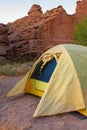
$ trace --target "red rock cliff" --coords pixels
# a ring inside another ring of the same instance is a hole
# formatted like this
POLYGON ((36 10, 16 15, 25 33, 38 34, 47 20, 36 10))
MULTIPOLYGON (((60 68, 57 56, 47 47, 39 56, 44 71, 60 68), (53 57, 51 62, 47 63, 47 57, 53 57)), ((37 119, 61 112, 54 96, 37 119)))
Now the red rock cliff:
POLYGON ((27 16, 12 23, 9 23, 8 26, 9 29, 8 36, 10 42, 9 47, 8 53, 8 57, 15 56, 19 58, 25 55, 29 56, 28 57, 28 59, 38 56, 43 52, 49 48, 57 44, 66 43, 71 43, 72 41, 73 23, 72 19, 67 14, 65 10, 60 5, 59 7, 46 12, 45 14, 42 13, 41 8, 39 5, 33 5, 29 12, 28 11, 28 16, 27 16))
POLYGON ((87 0, 82 0, 84 1, 79 1, 77 2, 76 11, 75 16, 76 14, 76 19, 79 21, 86 17, 87 17, 87 0))
POLYGON ((4 60, 2 59, 5 58, 7 53, 7 49, 9 45, 9 41, 7 35, 8 29, 6 25, 2 24, 0 24, 0 60, 4 60))
POLYGON ((41 11, 41 7, 38 5, 33 5, 29 11, 27 16, 23 17, 24 18, 19 19, 12 23, 8 23, 7 25, 8 29, 8 38, 9 40, 8 45, 8 49, 6 53, 8 59, 9 57, 10 59, 14 57, 14 58, 19 59, 23 57, 25 57, 29 60, 39 56, 40 55, 46 50, 51 47, 57 44, 70 43, 72 43, 72 37, 74 29, 75 24, 76 22, 80 22, 83 19, 81 18, 87 17, 87 0, 82 0, 84 1, 78 1, 77 4, 76 9, 76 13, 72 15, 68 15, 61 5, 60 6, 51 10, 50 10, 45 13, 44 13, 41 11))

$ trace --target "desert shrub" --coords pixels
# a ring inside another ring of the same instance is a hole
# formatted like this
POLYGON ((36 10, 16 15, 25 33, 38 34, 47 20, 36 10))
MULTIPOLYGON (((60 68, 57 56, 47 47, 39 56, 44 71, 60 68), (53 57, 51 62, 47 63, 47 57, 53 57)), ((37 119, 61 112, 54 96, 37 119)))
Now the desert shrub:
POLYGON ((75 29, 75 31, 73 37, 73 42, 74 44, 78 44, 82 45, 87 46, 87 18, 86 18, 80 23, 76 24, 75 29))
POLYGON ((20 63, 8 64, 4 65, 0 65, 0 75, 12 76, 16 76, 26 74, 24 73, 28 72, 31 67, 33 63, 34 62, 29 62, 25 63, 22 64, 20 63))

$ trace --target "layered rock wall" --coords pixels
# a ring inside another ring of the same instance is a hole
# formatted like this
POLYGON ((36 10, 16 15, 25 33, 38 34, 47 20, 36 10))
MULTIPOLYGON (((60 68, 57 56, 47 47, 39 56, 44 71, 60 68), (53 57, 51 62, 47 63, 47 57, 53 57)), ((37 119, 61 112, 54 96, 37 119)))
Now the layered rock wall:
POLYGON ((60 44, 68 43, 72 43, 72 38, 74 30, 75 25, 76 23, 81 21, 84 17, 87 17, 87 0, 82 0, 84 1, 78 1, 77 4, 76 9, 76 13, 71 15, 68 15, 61 5, 60 6, 51 10, 46 11, 46 13, 43 13, 40 6, 38 5, 33 5, 29 11, 28 10, 28 15, 22 18, 17 20, 12 23, 8 23, 7 25, 0 25, 0 42, 2 50, 1 48, 0 50, 0 56, 3 55, 7 57, 9 59, 14 59, 18 60, 22 58, 29 60, 35 59, 36 57, 40 56, 43 52, 49 48, 50 48, 55 45, 60 44))
POLYGON ((67 43, 71 43, 72 41, 73 26, 73 22, 72 20, 63 8, 64 7, 60 6, 59 7, 46 12, 45 14, 42 13, 41 8, 39 5, 33 5, 29 12, 28 11, 28 16, 25 17, 7 25, 9 29, 8 33, 8 37, 10 42, 9 47, 9 49, 7 53, 9 58, 17 57, 19 60, 21 56, 22 57, 27 56, 28 61, 29 60, 39 56, 46 50, 51 47, 58 44, 67 43))
POLYGON ((5 58, 7 53, 7 49, 9 45, 9 41, 7 35, 8 29, 6 25, 2 24, 0 24, 0 60, 4 60, 2 59, 5 58))

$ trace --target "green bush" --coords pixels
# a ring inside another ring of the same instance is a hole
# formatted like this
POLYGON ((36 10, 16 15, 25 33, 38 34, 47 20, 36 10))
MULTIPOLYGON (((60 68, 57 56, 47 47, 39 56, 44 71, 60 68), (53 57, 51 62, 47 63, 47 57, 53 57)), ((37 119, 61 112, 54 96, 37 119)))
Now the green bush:
POLYGON ((74 44, 78 44, 82 45, 87 46, 87 18, 85 18, 82 22, 76 25, 75 30, 73 37, 73 42, 74 44))

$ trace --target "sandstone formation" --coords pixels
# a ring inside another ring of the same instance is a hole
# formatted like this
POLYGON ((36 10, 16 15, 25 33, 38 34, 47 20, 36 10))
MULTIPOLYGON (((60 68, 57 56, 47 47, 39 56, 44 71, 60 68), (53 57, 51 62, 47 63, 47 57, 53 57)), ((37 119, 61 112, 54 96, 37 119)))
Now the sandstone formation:
POLYGON ((9 41, 7 35, 8 29, 6 25, 2 24, 0 24, 0 60, 4 60, 2 59, 5 58, 7 53, 7 49, 9 45, 9 41))
POLYGON ((84 17, 87 17, 87 0, 82 0, 84 1, 78 1, 77 4, 76 9, 76 13, 75 13, 77 21, 81 21, 84 17))
MULTIPOLYGON (((81 18, 87 17, 87 0, 82 0, 84 1, 78 1, 77 4, 76 9, 76 13, 71 15, 67 14, 65 10, 64 10, 62 6, 60 6, 51 10, 46 11, 46 13, 43 13, 40 6, 38 5, 33 5, 29 11, 28 10, 28 15, 13 22, 14 23, 8 23, 5 27, 4 25, 2 30, 9 28, 5 31, 4 35, 2 35, 0 30, 0 40, 3 39, 7 41, 6 42, 2 42, 4 43, 4 46, 1 47, 4 48, 2 52, 0 48, 0 56, 1 54, 6 56, 6 58, 11 59, 19 60, 20 59, 24 59, 31 60, 36 58, 41 55, 44 51, 53 46, 59 44, 68 43, 72 43, 72 38, 74 30, 75 25, 76 23, 81 21, 83 19, 81 18), (8 49, 7 47, 8 45, 8 49), (2 38, 1 37, 4 37, 2 38), (7 37, 7 40, 6 39, 7 37)), ((0 27, 1 29, 1 25, 0 27)))

